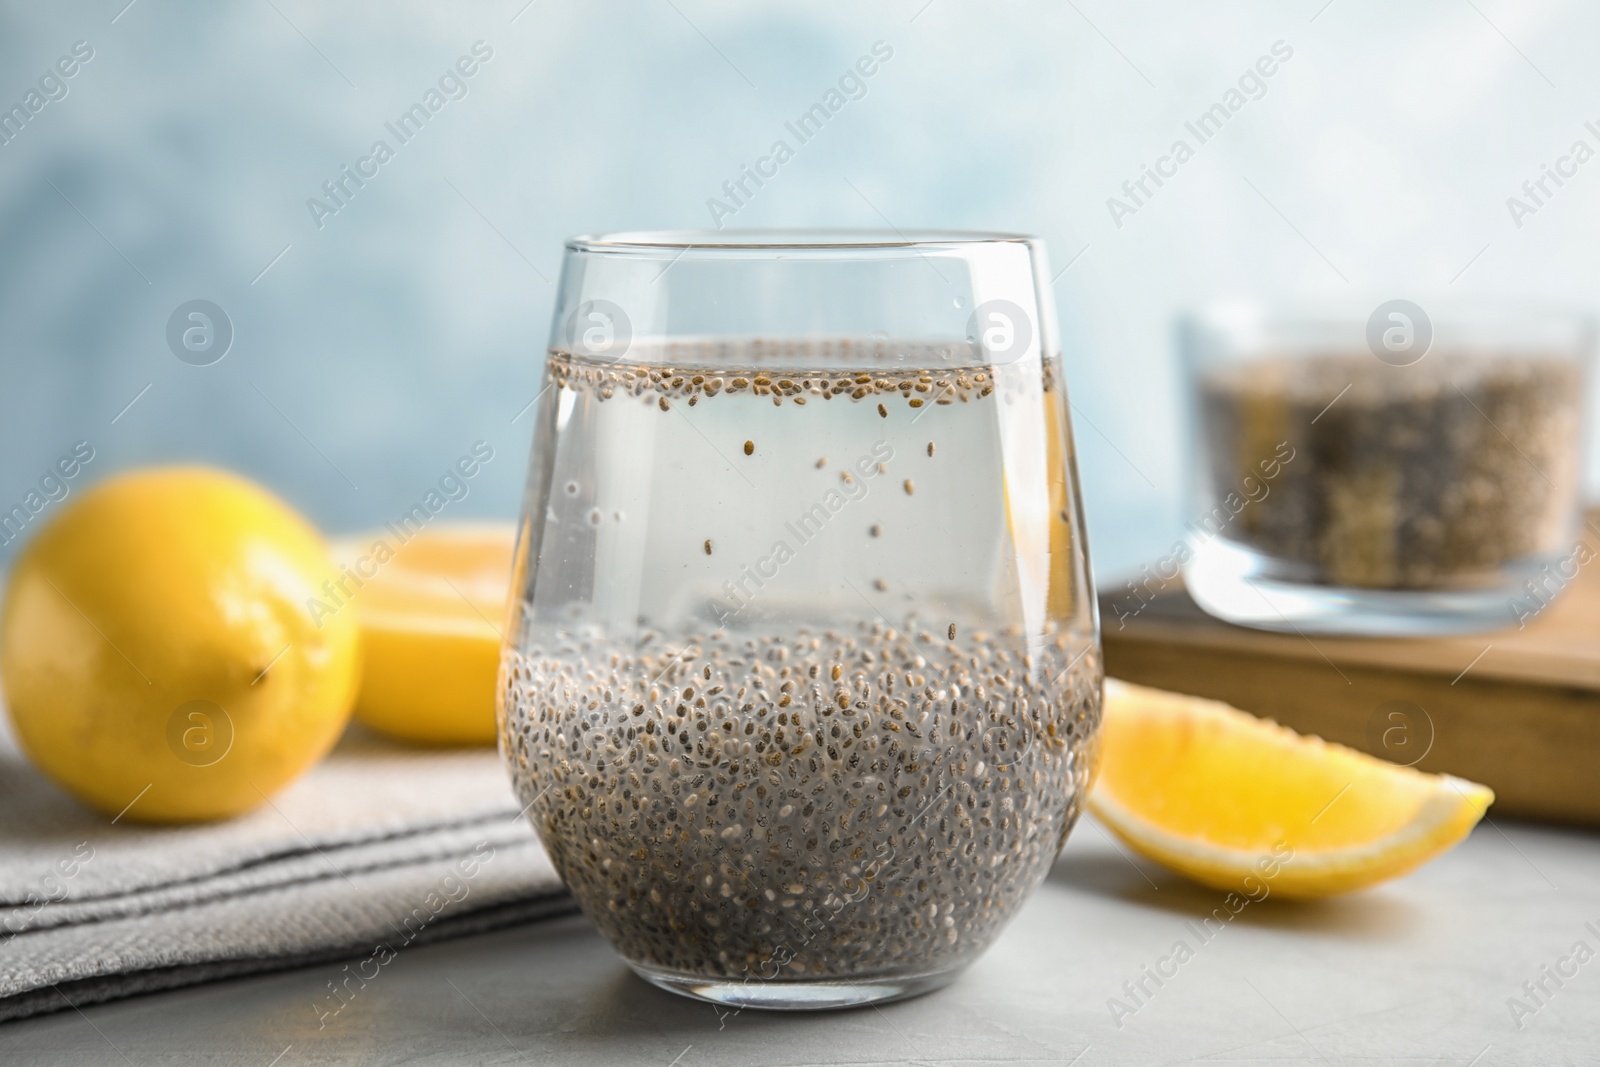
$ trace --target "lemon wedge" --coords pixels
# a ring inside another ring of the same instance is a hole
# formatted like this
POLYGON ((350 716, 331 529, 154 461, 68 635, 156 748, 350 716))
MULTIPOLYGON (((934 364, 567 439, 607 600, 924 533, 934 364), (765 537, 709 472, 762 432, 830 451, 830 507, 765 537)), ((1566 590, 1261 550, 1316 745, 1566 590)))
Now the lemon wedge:
POLYGON ((1487 787, 1447 775, 1428 774, 1382 761, 1345 747, 1304 735, 1220 703, 1107 679, 1105 692, 1102 769, 1088 805, 1093 813, 1135 851, 1208 886, 1260 895, 1260 887, 1288 898, 1314 898, 1365 888, 1405 873, 1454 846, 1481 820, 1494 795, 1487 787))
POLYGON ((423 528, 401 544, 392 529, 341 541, 334 550, 350 575, 350 601, 360 622, 364 665, 354 718, 376 731, 414 743, 437 745, 493 744, 496 738, 495 690, 516 530, 509 524, 461 524, 423 528))

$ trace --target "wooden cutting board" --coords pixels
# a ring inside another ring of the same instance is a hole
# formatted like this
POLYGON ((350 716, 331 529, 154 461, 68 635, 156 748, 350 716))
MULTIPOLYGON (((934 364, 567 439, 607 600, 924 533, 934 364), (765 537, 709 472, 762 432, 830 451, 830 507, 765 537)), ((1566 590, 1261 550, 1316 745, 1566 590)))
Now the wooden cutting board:
MULTIPOLYGON (((1139 603, 1126 589, 1106 591, 1100 599, 1107 674, 1129 681, 1218 699, 1293 728, 1428 771, 1446 772, 1487 784, 1497 792, 1493 813, 1600 826, 1600 557, 1582 566, 1558 599, 1521 629, 1437 638, 1352 638, 1270 633, 1233 626, 1205 615, 1182 589, 1181 578, 1167 583, 1137 614, 1126 614, 1139 603)), ((1600 550, 1600 512, 1594 512, 1584 536, 1592 550, 1600 550)))

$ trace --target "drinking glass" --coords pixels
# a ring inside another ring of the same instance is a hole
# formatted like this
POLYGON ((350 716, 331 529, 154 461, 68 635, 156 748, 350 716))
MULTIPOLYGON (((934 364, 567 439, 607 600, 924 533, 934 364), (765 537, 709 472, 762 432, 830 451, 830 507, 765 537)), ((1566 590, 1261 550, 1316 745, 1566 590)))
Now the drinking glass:
POLYGON ((1359 635, 1425 635, 1523 626, 1560 593, 1592 551, 1579 540, 1585 396, 1594 325, 1587 317, 1559 309, 1482 304, 1429 306, 1398 299, 1363 308, 1269 308, 1244 304, 1219 305, 1185 320, 1181 333, 1193 409, 1195 503, 1183 576, 1191 596, 1209 613, 1235 623, 1270 630, 1359 635))
POLYGON ((566 245, 520 527, 499 693, 499 743, 522 804, 575 899, 637 974, 666 989, 733 1006, 825 1008, 892 1000, 942 986, 986 948, 1046 874, 1078 815, 1093 772, 1102 683, 1098 632, 1044 250, 1037 240, 1012 235, 712 231, 584 236, 566 245))

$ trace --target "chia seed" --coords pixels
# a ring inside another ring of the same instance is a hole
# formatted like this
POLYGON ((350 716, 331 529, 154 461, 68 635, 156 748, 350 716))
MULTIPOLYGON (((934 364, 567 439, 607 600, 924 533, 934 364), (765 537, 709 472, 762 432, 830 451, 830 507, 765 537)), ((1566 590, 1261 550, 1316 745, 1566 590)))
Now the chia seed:
POLYGON ((1299 570, 1291 577, 1353 587, 1412 589, 1471 586, 1511 560, 1559 547, 1571 521, 1576 493, 1583 378, 1577 366, 1558 359, 1436 353, 1415 365, 1394 368, 1364 353, 1261 361, 1213 369, 1200 382, 1211 495, 1220 504, 1231 493, 1250 502, 1232 511, 1223 535, 1299 570), (1280 444, 1293 451, 1274 477, 1262 477, 1280 444))

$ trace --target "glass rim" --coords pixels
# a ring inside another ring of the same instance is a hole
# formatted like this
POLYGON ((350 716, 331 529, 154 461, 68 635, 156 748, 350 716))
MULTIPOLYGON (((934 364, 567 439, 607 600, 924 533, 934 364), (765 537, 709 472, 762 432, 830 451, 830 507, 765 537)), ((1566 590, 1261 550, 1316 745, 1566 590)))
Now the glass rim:
POLYGON ((635 230, 573 236, 566 241, 565 248, 572 252, 655 255, 668 254, 682 255, 697 250, 727 254, 784 252, 795 254, 852 251, 909 250, 915 252, 999 244, 1036 244, 1036 236, 1021 233, 946 229, 907 231, 865 228, 766 228, 728 229, 635 230))
POLYGON ((1495 356, 1525 360, 1557 358, 1589 369, 1596 365, 1600 318, 1582 305, 1516 297, 1499 299, 1424 298, 1425 304, 1399 299, 1367 306, 1354 300, 1219 301, 1182 311, 1175 318, 1174 336, 1182 364, 1193 370, 1217 363, 1247 362, 1282 356, 1297 358, 1343 351, 1371 351, 1378 359, 1395 367, 1409 367, 1426 357, 1438 361, 1495 356), (1384 328, 1398 315, 1404 315, 1427 341, 1415 357, 1392 363, 1378 352, 1384 328))
MULTIPOLYGON (((1181 327, 1223 329, 1240 326, 1291 327, 1343 327, 1365 323, 1375 308, 1386 302, 1374 298, 1369 302, 1343 297, 1329 301, 1302 299, 1269 300, 1253 299, 1221 299, 1180 308, 1175 317, 1181 327)), ((1446 324, 1476 325, 1485 323, 1504 324, 1533 321, 1549 324, 1558 323, 1594 332, 1600 325, 1600 316, 1582 304, 1539 299, 1509 298, 1488 299, 1459 297, 1431 298, 1426 293, 1416 302, 1434 321, 1446 324)))

